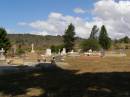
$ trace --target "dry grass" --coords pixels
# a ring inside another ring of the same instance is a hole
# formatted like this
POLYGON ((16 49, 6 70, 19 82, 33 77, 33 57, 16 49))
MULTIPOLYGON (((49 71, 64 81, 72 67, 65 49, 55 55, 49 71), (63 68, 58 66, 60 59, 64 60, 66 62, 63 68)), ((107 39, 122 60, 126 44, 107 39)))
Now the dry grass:
POLYGON ((71 65, 67 68, 70 69, 77 69, 81 71, 79 72, 130 72, 130 50, 127 50, 126 52, 127 56, 125 57, 106 57, 102 58, 100 57, 96 57, 86 56, 86 58, 80 57, 66 57, 66 60, 65 61, 71 65))

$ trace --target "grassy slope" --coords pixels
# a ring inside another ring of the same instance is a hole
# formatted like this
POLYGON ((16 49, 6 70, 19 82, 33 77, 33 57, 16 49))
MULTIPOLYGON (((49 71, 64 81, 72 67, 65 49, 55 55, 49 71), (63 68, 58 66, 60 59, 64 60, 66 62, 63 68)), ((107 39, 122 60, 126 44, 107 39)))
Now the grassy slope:
MULTIPOLYGON (((43 48, 41 49, 49 47, 52 45, 59 45, 63 44, 63 37, 58 35, 59 36, 53 36, 49 35, 45 36, 38 35, 26 34, 9 34, 8 36, 11 41, 12 44, 17 44, 15 45, 22 44, 22 46, 26 47, 24 48, 29 48, 33 42, 35 46, 35 47, 39 48, 43 48)), ((80 41, 84 40, 80 38, 76 38, 76 48, 77 48, 80 42, 80 41)))

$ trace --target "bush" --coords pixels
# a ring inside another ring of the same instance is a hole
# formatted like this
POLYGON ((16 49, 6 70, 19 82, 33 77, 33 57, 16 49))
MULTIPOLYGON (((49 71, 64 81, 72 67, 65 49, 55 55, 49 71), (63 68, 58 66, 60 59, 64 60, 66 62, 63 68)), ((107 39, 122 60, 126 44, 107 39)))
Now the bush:
POLYGON ((52 45, 50 48, 53 54, 54 53, 58 53, 60 49, 60 52, 64 47, 64 45, 56 45, 58 46, 52 45))
POLYGON ((95 39, 88 39, 86 40, 81 43, 81 47, 83 51, 89 51, 87 50, 92 49, 94 51, 95 50, 99 50, 100 48, 100 46, 97 40, 95 39))
POLYGON ((9 50, 11 48, 11 44, 9 39, 7 37, 7 33, 5 29, 0 27, 0 49, 2 49, 2 47, 5 51, 6 54, 7 50, 9 50))
POLYGON ((25 52, 22 47, 23 46, 19 45, 16 53, 17 55, 21 55, 25 53, 25 52))

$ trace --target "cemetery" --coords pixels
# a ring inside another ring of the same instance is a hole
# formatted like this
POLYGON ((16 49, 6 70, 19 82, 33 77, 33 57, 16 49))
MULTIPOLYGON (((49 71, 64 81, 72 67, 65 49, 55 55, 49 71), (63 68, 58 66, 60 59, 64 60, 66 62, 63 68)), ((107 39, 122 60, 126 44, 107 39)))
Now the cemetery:
POLYGON ((130 97, 130 24, 129 26, 130 18, 130 0, 60 0, 57 2, 53 0, 31 0, 31 2, 28 0, 1 0, 0 3, 1 4, 0 9, 1 12, 0 17, 0 97, 130 97))
POLYGON ((58 66, 62 68, 71 69, 79 69, 81 70, 80 72, 104 72, 102 71, 106 72, 106 66, 107 66, 108 72, 113 71, 120 71, 120 68, 121 67, 125 67, 121 71, 125 71, 123 70, 129 71, 129 65, 121 65, 124 64, 128 64, 129 58, 129 51, 125 52, 121 50, 117 51, 106 51, 105 54, 100 51, 93 51, 90 49, 86 52, 74 52, 72 49, 72 51, 67 53, 65 48, 64 47, 62 51, 57 53, 52 53, 51 49, 47 48, 43 54, 39 54, 34 50, 35 48, 33 43, 30 47, 31 47, 31 51, 19 57, 11 57, 13 58, 4 55, 5 50, 2 48, 0 51, 0 63, 1 67, 4 66, 11 66, 15 68, 21 66, 27 66, 36 67, 38 63, 39 64, 42 64, 43 68, 44 66, 47 67, 43 64, 49 64, 49 66, 53 66, 54 64, 52 63, 54 63, 58 66), (114 68, 113 69, 114 64, 119 64, 118 65, 118 68, 117 66, 114 68), (108 63, 107 62, 113 65, 104 65, 108 63), (94 66, 94 64, 98 64, 98 66, 94 66), (96 68, 96 70, 94 71, 93 70, 93 68, 96 68), (85 71, 84 70, 82 71, 82 69, 86 68, 85 71), (90 68, 90 70, 88 69, 87 68, 90 68), (117 61, 112 61, 115 60, 117 61), (103 62, 106 61, 105 63, 103 62), (85 65, 86 63, 86 67, 85 65), (100 66, 101 64, 101 68, 100 66), (91 65, 88 65, 89 64, 91 65))
MULTIPOLYGON (((104 95, 110 95, 110 97, 113 95, 116 97, 128 97, 130 96, 130 92, 129 83, 128 84, 129 80, 130 64, 129 66, 130 58, 130 50, 126 50, 122 49, 118 50, 110 50, 106 51, 100 50, 92 50, 91 48, 86 51, 82 52, 79 48, 79 50, 73 50, 73 49, 68 52, 66 48, 60 49, 59 48, 57 53, 53 52, 51 48, 47 48, 42 52, 44 53, 39 53, 36 48, 37 48, 34 43, 30 44, 30 50, 23 54, 19 56, 20 55, 13 55, 12 57, 5 54, 5 49, 1 47, 0 54, 0 97, 56 97, 87 97, 87 95, 90 95, 90 97, 103 97, 108 97, 104 95), (100 93, 102 94, 97 94, 100 93)), ((13 51, 17 51, 17 47, 13 51)))
MULTIPOLYGON (((130 97, 130 87, 129 81, 130 64, 129 66, 130 60, 130 50, 122 48, 118 49, 114 49, 110 48, 109 40, 107 45, 102 45, 102 40, 100 44, 99 44, 96 39, 93 39, 92 36, 88 39, 81 42, 81 48, 75 49, 73 44, 74 40, 70 41, 66 40, 67 34, 69 32, 68 30, 63 37, 65 42, 64 41, 64 46, 57 46, 47 47, 39 51, 37 45, 31 42, 28 46, 29 49, 22 49, 25 45, 20 45, 14 44, 12 47, 9 43, 8 44, 9 40, 5 42, 0 39, 0 42, 7 46, 0 45, 0 97, 88 97, 88 95, 91 97, 110 97, 114 95, 116 97, 130 97), (103 47, 99 49, 99 45, 103 47), (10 50, 6 47, 10 46, 10 50)), ((68 28, 73 26, 71 23, 68 28)), ((0 31, 4 29, 0 29, 0 31)))
MULTIPOLYGON (((82 97, 82 93, 86 97, 87 97, 87 95, 100 97, 98 93, 100 92, 101 97, 105 97, 106 94, 111 96, 112 95, 121 97, 123 97, 119 95, 123 95, 125 97, 129 97, 129 84, 127 78, 129 78, 130 67, 129 63, 130 57, 130 52, 126 50, 127 56, 124 56, 116 57, 112 55, 111 57, 109 56, 102 57, 98 54, 96 54, 100 52, 91 52, 90 56, 83 53, 77 52, 72 51, 68 53, 66 53, 66 51, 65 47, 61 53, 53 54, 50 49, 46 49, 44 54, 40 55, 37 55, 35 49, 33 52, 31 51, 21 60, 24 60, 20 62, 21 58, 15 58, 15 61, 19 61, 19 64, 16 62, 9 64, 6 63, 5 65, 0 67, 0 96, 3 97, 43 97, 47 95, 46 97, 73 97, 77 96, 78 97, 82 97), (51 61, 52 60, 55 55, 55 57, 56 65, 52 64, 51 61), (117 83, 116 84, 110 81, 112 80, 117 83), (89 85, 85 88, 83 88, 87 85, 89 85), (70 92, 71 90, 71 94, 69 94, 70 92), (40 58, 38 57, 41 56, 40 58), (97 64, 99 65, 94 65, 97 64), (85 92, 87 91, 88 93, 85 92), (116 92, 118 91, 119 93, 116 92)), ((7 58, 6 56, 5 59, 1 57, 2 61, 6 62, 7 58)), ((5 52, 1 49, 1 53, 5 52)), ((107 52, 108 54, 111 52, 107 52)))
MULTIPOLYGON (((103 47, 99 49, 97 41, 94 37, 95 37, 92 33, 94 33, 92 29, 91 35, 92 34, 89 39, 82 42, 81 45, 82 48, 76 49, 73 48, 74 44, 73 46, 72 42, 64 43, 65 46, 61 48, 56 48, 54 45, 53 48, 49 48, 49 47, 45 49, 40 52, 37 51, 37 47, 36 44, 32 43, 29 45, 29 49, 31 50, 26 51, 22 51, 22 47, 21 45, 19 49, 16 44, 12 46, 12 52, 11 50, 13 56, 7 55, 5 54, 6 50, 3 48, 1 48, 0 53, 0 68, 1 74, 7 73, 7 71, 14 73, 16 69, 16 72, 21 72, 21 68, 20 70, 19 67, 26 67, 24 71, 30 71, 32 68, 32 70, 46 68, 50 68, 54 66, 57 66, 61 68, 71 70, 75 69, 79 70, 79 73, 84 72, 119 72, 125 71, 129 72, 130 71, 129 66, 129 50, 123 48, 112 50, 108 50, 109 47, 110 49, 109 42, 108 40, 108 45, 105 45, 99 44, 103 47), (18 50, 21 54, 19 55, 17 54, 18 50), (23 52, 25 53, 21 53, 21 51, 23 52), (69 46, 66 45, 70 44, 69 45, 69 46)), ((73 25, 71 24, 67 27, 73 27, 73 25)), ((63 37, 65 40, 66 38, 65 36, 65 38, 63 37)), ((106 28, 101 28, 104 29, 106 28)), ((67 36, 66 32, 65 33, 67 36)))

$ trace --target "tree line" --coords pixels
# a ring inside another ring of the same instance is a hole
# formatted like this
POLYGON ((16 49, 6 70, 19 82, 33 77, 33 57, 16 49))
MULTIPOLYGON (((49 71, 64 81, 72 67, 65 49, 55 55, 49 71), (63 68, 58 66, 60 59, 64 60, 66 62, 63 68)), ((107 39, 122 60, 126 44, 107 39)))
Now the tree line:
MULTIPOLYGON (((124 37, 119 39, 112 40, 109 36, 107 32, 107 30, 104 24, 103 26, 102 24, 101 28, 98 28, 95 24, 92 28, 89 38, 83 39, 85 40, 81 39, 84 41, 80 41, 80 47, 82 50, 83 51, 89 51, 87 50, 91 49, 96 51, 101 49, 108 50, 114 42, 115 44, 118 43, 127 43, 128 45, 129 41, 129 37, 127 36, 124 37)), ((56 52, 58 53, 60 48, 61 51, 64 48, 66 48, 67 52, 69 52, 74 49, 76 42, 75 42, 77 37, 75 37, 76 33, 75 32, 75 28, 73 24, 72 23, 68 25, 67 30, 66 28, 63 36, 60 36, 63 38, 60 40, 64 42, 60 42, 63 44, 55 45, 51 45, 50 47, 52 50, 52 52, 56 52)), ((0 28, 0 49, 3 48, 6 52, 12 47, 12 43, 11 42, 7 36, 7 32, 4 28, 0 28)), ((15 42, 17 43, 16 44, 18 43, 19 44, 18 46, 21 52, 21 50, 23 45, 27 43, 24 43, 28 41, 26 41, 21 45, 21 42, 24 42, 20 40, 15 42)), ((44 41, 43 38, 40 38, 40 39, 41 42, 44 41)), ((37 41, 39 38, 38 36, 34 41, 37 41)))
MULTIPOLYGON (((84 51, 88 51, 90 49, 95 50, 99 50, 101 48, 105 50, 108 50, 111 46, 111 39, 108 35, 105 25, 102 25, 100 32, 99 29, 95 24, 93 27, 89 38, 84 40, 85 41, 81 42, 81 49, 84 51), (99 35, 98 33, 99 31, 99 35)), ((75 28, 73 24, 71 24, 69 25, 67 30, 65 30, 65 33, 63 37, 64 37, 64 45, 67 51, 67 52, 72 50, 73 48, 74 50, 74 44, 75 38, 74 40, 75 32, 75 28)))

